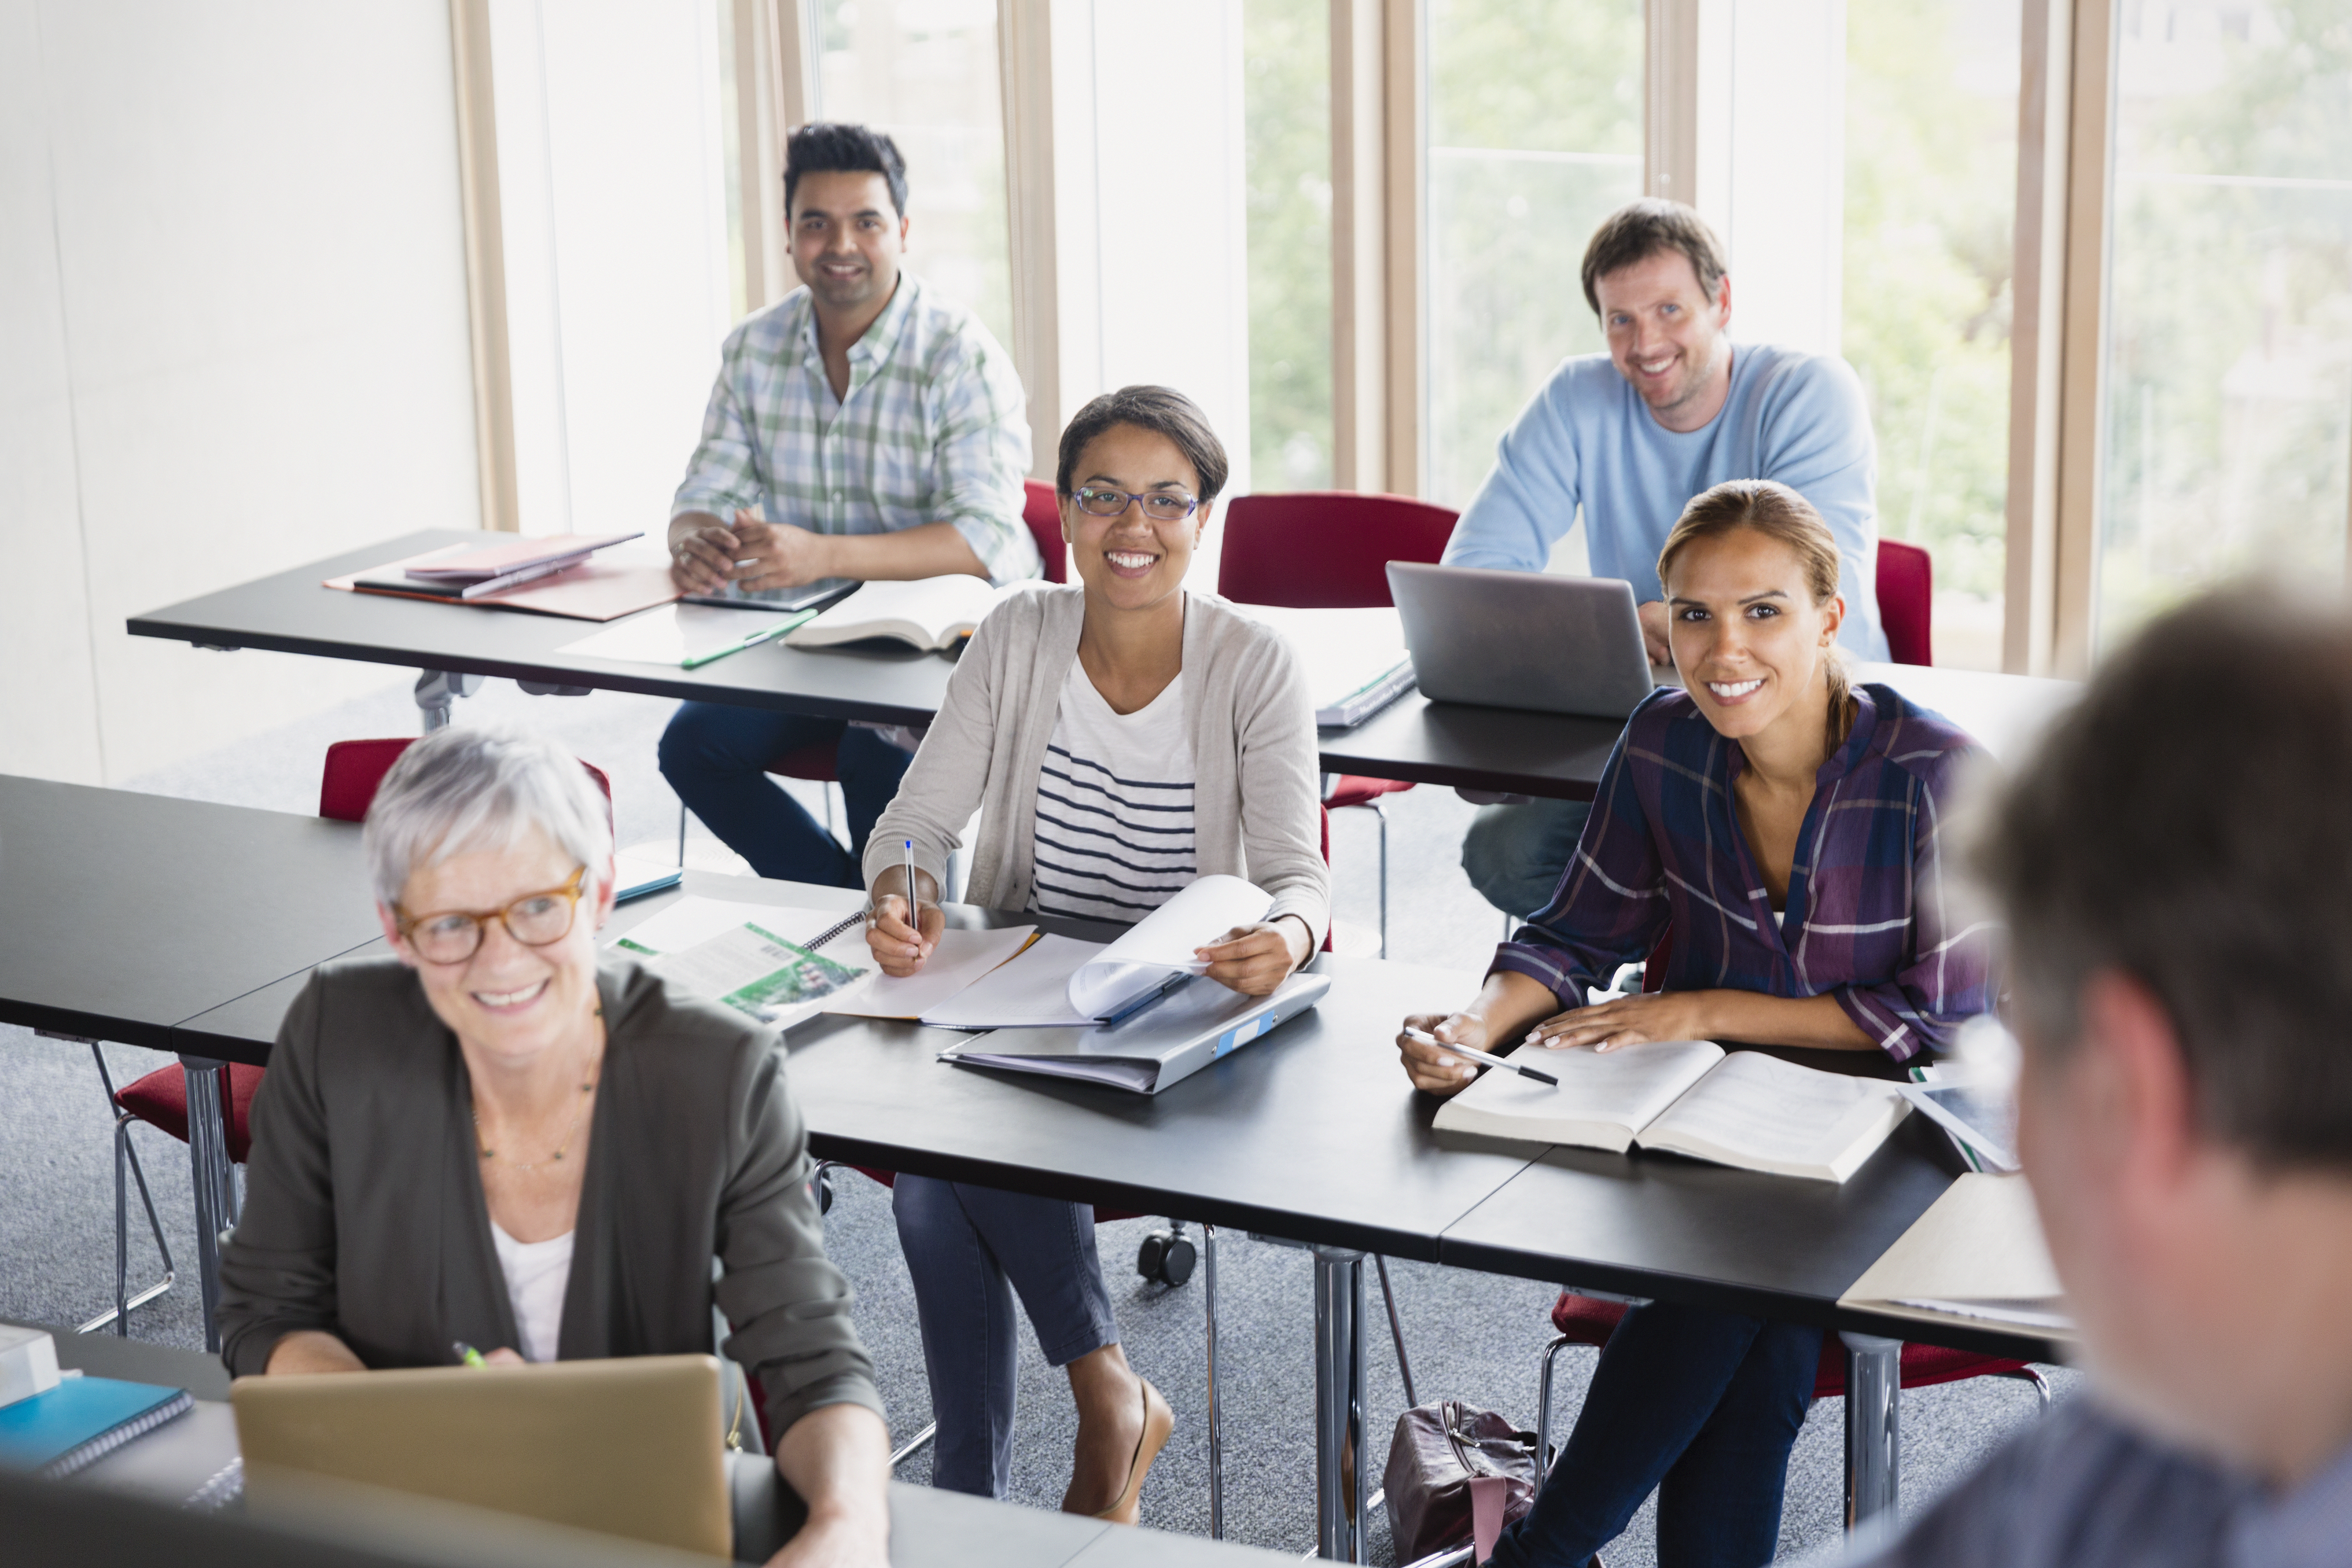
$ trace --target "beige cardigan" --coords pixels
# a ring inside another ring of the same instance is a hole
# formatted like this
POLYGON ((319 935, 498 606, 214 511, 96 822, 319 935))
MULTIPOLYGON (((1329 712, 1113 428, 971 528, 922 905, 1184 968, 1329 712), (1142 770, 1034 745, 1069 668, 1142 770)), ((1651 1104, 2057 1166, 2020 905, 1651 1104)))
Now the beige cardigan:
MULTIPOLYGON (((966 898, 983 908, 1027 909, 1032 902, 1036 786, 1056 718, 1059 692, 1076 653, 1086 605, 1082 587, 1050 585, 1013 594, 987 616, 962 654, 938 716, 866 846, 863 868, 869 888, 882 869, 901 863, 909 838, 918 867, 943 881, 945 862, 976 806, 982 814, 966 898)), ((1318 738, 1311 699, 1297 656, 1279 634, 1214 596, 1188 593, 1182 647, 1187 710, 1195 769, 1194 817, 1197 869, 1248 878, 1275 897, 1271 914, 1302 916, 1319 945, 1328 926, 1329 877, 1322 854, 1318 738)))

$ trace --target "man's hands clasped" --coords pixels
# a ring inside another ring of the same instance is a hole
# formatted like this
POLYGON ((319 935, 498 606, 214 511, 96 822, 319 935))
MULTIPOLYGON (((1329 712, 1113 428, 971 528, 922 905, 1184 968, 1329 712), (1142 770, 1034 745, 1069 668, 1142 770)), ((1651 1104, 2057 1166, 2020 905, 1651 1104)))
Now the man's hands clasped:
POLYGON ((700 595, 719 594, 730 581, 748 592, 802 585, 832 575, 826 552, 828 538, 792 524, 763 521, 746 510, 738 510, 730 525, 701 513, 701 521, 675 529, 672 535, 671 565, 673 579, 683 592, 700 595))

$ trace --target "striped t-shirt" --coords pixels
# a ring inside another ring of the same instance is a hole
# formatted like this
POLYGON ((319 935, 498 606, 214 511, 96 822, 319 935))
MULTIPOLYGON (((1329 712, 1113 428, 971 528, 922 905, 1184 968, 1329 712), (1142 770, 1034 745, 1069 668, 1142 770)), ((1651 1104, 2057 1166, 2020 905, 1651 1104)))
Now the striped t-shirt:
POLYGON ((1129 715, 1115 713, 1074 657, 1058 699, 1056 717, 1037 789, 1033 906, 1041 913, 1134 922, 1196 879, 1193 801, 1195 773, 1184 709, 1183 678, 1181 673, 1149 705, 1129 715))

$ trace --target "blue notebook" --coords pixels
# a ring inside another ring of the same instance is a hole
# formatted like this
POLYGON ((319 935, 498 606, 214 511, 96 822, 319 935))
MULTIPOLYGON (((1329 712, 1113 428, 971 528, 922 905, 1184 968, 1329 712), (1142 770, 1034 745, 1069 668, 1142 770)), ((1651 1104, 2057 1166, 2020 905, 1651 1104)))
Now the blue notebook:
POLYGON ((122 1445, 189 1411, 194 1401, 184 1389, 85 1376, 67 1379, 46 1392, 0 1408, 0 1468, 35 1472, 46 1479, 68 1475, 122 1445))

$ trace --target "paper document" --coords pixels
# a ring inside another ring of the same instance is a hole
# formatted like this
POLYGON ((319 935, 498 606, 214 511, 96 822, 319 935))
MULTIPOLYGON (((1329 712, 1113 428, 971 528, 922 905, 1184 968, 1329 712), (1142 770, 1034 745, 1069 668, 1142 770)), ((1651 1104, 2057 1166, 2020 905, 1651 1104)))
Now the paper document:
POLYGON ((1307 609, 1246 605, 1234 607, 1281 633, 1299 656, 1320 726, 1353 725, 1412 688, 1413 675, 1399 615, 1391 606, 1307 609))
POLYGON ((1202 973, 1207 966, 1194 956, 1195 948, 1213 942, 1234 928, 1264 921, 1272 905, 1272 896, 1242 879, 1223 874, 1198 878, 1105 948, 1100 954, 1070 977, 1067 1000, 1080 1020, 1106 1018, 1124 1004, 1176 973, 1202 973))
POLYGON ((872 984, 826 1005, 824 1011, 858 1016, 916 1019, 944 1005, 1018 954, 1036 932, 1035 926, 1022 925, 987 931, 945 930, 921 973, 903 978, 878 973, 872 984))
POLYGON ((2013 1323, 2060 1337, 2072 1337, 2073 1326, 2063 1307, 2060 1282, 2042 1237, 2030 1186, 2023 1176, 1970 1173, 1957 1179, 1851 1288, 1839 1304, 1934 1321, 1956 1317, 2013 1323))
MULTIPOLYGON (((745 922, 756 925, 790 942, 805 943, 839 921, 846 911, 720 900, 688 894, 614 940, 614 945, 648 956, 691 947, 745 922)), ((855 926, 825 948, 830 955, 858 965, 866 962, 862 941, 852 941, 859 929, 855 926)))
POLYGON ((867 977, 870 971, 840 963, 794 945, 757 926, 746 923, 734 925, 703 942, 649 958, 646 967, 688 992, 719 1002, 762 1021, 786 1026, 814 1013, 824 1001, 867 977))
POLYGON ((1080 967, 1104 952, 1105 945, 1051 933, 1041 936, 1021 954, 985 974, 954 996, 925 1011, 920 1022, 944 1027, 981 1029, 1092 1024, 1092 1016, 1076 1013, 1067 997, 1071 979, 1080 967))
POLYGON ((809 618, 813 611, 780 613, 756 608, 728 608, 698 604, 670 604, 640 612, 556 649, 559 653, 689 668, 784 634, 809 618))

